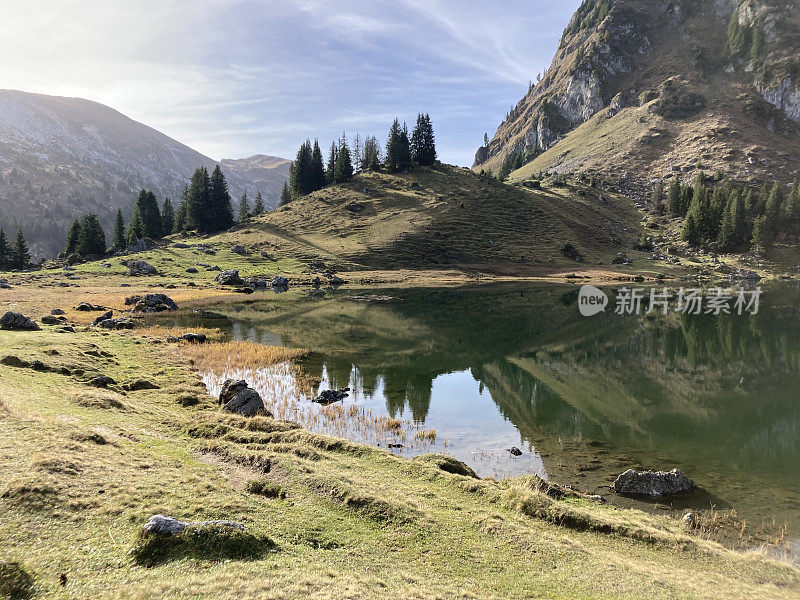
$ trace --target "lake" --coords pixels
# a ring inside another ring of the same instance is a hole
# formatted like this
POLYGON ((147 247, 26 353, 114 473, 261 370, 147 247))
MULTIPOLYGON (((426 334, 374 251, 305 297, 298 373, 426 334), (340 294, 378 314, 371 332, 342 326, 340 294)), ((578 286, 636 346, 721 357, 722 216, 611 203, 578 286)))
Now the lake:
POLYGON ((800 534, 800 290, 796 285, 765 288, 757 314, 685 314, 672 310, 638 314, 614 315, 615 288, 608 288, 612 306, 591 318, 579 314, 577 286, 495 284, 463 288, 437 289, 338 289, 313 293, 297 290, 281 295, 249 296, 246 302, 215 307, 216 316, 188 317, 187 323, 221 328, 230 339, 306 348, 312 352, 300 368, 312 381, 309 389, 291 388, 305 411, 323 411, 310 401, 320 390, 351 388, 340 412, 314 422, 318 430, 388 447, 392 436, 367 432, 369 420, 402 420, 403 436, 394 452, 408 456, 425 452, 446 452, 469 464, 479 475, 499 477, 533 473, 593 494, 601 494, 616 504, 661 511, 734 507, 748 522, 788 526, 787 543, 795 545, 800 534), (686 496, 651 503, 617 497, 608 488, 618 474, 629 468, 663 470, 678 468, 695 480, 701 490, 686 496), (330 429, 349 410, 362 424, 330 429), (507 451, 514 446, 523 452, 517 458, 507 451))

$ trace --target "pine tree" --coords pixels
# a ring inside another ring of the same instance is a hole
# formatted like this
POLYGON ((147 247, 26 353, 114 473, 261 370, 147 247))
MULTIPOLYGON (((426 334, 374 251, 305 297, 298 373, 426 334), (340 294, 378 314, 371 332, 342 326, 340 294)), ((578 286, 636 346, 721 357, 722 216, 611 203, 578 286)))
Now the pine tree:
POLYGON ((341 141, 336 160, 334 170, 334 178, 337 183, 343 183, 351 181, 353 177, 353 168, 349 149, 344 138, 341 141))
POLYGON ((772 244, 772 236, 768 225, 766 216, 764 215, 756 218, 753 228, 752 241, 753 246, 760 250, 768 250, 772 244))
POLYGON ((106 243, 105 234, 97 215, 93 214, 86 214, 81 221, 81 230, 77 253, 84 257, 89 256, 101 256, 105 254, 106 250, 106 243))
POLYGON ((259 189, 256 195, 254 203, 253 211, 253 215, 256 216, 265 213, 265 208, 262 195, 259 189))
POLYGON ((243 194, 240 199, 239 206, 238 221, 242 223, 248 220, 251 215, 249 203, 246 190, 243 194))
POLYGON ((689 243, 690 246, 699 246, 701 242, 701 238, 698 226, 695 219, 695 215, 690 211, 686 218, 682 234, 683 240, 689 243))
POLYGON ((70 227, 67 233, 65 249, 65 253, 69 255, 77 252, 78 248, 81 231, 81 224, 80 220, 76 218, 70 227))
POLYGON ((203 232, 207 231, 205 221, 210 210, 210 201, 211 186, 209 174, 205 167, 201 167, 196 170, 191 179, 186 200, 187 207, 185 223, 183 223, 184 229, 196 229, 203 232))
POLYGON ((669 213, 673 216, 683 216, 683 209, 681 197, 681 187, 680 182, 675 178, 670 184, 668 194, 668 207, 669 213))
POLYGON ((758 199, 756 195, 752 189, 748 189, 745 199, 745 203, 748 214, 755 215, 757 211, 757 207, 758 199))
POLYGON ((186 230, 191 229, 190 212, 190 190, 187 184, 182 192, 178 210, 175 217, 172 233, 178 233, 186 230))
POLYGON ((354 171, 357 172, 361 170, 363 157, 363 143, 359 134, 357 132, 353 143, 352 162, 354 167, 354 171))
POLYGON ((729 252, 739 249, 745 243, 746 223, 746 215, 744 201, 739 192, 734 190, 730 196, 725 210, 718 238, 718 247, 720 251, 729 252))
POLYGON ((653 213, 657 215, 663 215, 665 210, 664 199, 664 185, 660 183, 654 190, 651 200, 651 205, 653 213))
POLYGON ((410 141, 406 124, 404 122, 400 135, 399 157, 400 169, 398 169, 404 172, 411 170, 412 165, 412 161, 410 141))
POLYGON ((313 153, 310 140, 307 140, 299 149, 295 160, 290 167, 290 186, 294 195, 300 196, 313 192, 312 159, 313 153))
POLYGON ((174 229, 175 221, 175 213, 171 198, 166 197, 162 206, 161 213, 161 227, 162 235, 170 235, 174 229))
POLYGON ((231 198, 228 189, 227 183, 219 165, 217 165, 211 175, 210 180, 209 203, 210 209, 201 229, 204 233, 211 233, 228 229, 234 224, 234 215, 231 198))
POLYGON ((435 137, 432 124, 428 114, 419 114, 416 125, 413 131, 410 142, 413 162, 420 165, 427 166, 433 165, 436 161, 437 156, 435 144, 435 137))
POLYGON ((292 199, 291 193, 288 182, 284 182, 284 185, 281 193, 280 202, 280 206, 284 206, 290 203, 292 199))
POLYGON ((141 238, 159 239, 162 235, 162 227, 160 210, 158 206, 157 198, 153 192, 142 189, 137 198, 134 205, 134 214, 132 221, 138 216, 137 221, 141 221, 141 226, 139 229, 141 238))
POLYGON ((16 240, 13 246, 11 254, 11 268, 24 269, 28 267, 30 263, 30 253, 22 229, 19 227, 17 234, 16 240))
POLYGON ((365 139, 361 168, 362 171, 377 171, 380 167, 380 147, 375 136, 370 136, 365 139))
POLYGON ((7 240, 5 232, 1 227, 0 230, 0 270, 4 270, 9 268, 11 264, 11 258, 12 254, 11 249, 7 240))
POLYGON ((311 192, 319 190, 326 186, 327 180, 322 154, 318 141, 316 138, 312 150, 310 170, 310 190, 311 192))
POLYGON ((782 213, 782 195, 780 185, 775 183, 770 193, 766 203, 764 215, 766 217, 765 226, 769 229, 770 239, 774 239, 778 232, 780 225, 780 221, 782 213))
POLYGON ((682 187, 681 196, 681 215, 685 217, 688 213, 694 196, 694 191, 692 187, 687 185, 682 187))
POLYGON ((326 171, 326 182, 329 184, 336 184, 335 172, 335 168, 336 162, 338 158, 338 147, 335 142, 332 142, 330 148, 326 171))
POLYGON ((399 120, 395 119, 390 129, 387 141, 386 150, 386 158, 385 163, 386 167, 389 172, 396 172, 401 170, 401 161, 400 157, 401 151, 400 147, 401 143, 401 130, 399 120))
POLYGON ((126 247, 125 240, 125 229, 123 213, 119 208, 116 216, 113 233, 113 247, 117 250, 122 250, 126 247))
POLYGON ((126 241, 128 245, 135 244, 137 240, 142 239, 145 235, 144 223, 140 211, 134 210, 134 212, 128 226, 126 237, 126 241))
POLYGON ((796 223, 800 222, 800 183, 796 179, 793 185, 792 191, 786 204, 785 213, 786 220, 791 223, 796 223))
POLYGON ((769 198, 770 194, 770 190, 769 185, 765 183, 762 188, 759 194, 757 208, 755 212, 755 216, 761 216, 765 214, 767 202, 769 198))

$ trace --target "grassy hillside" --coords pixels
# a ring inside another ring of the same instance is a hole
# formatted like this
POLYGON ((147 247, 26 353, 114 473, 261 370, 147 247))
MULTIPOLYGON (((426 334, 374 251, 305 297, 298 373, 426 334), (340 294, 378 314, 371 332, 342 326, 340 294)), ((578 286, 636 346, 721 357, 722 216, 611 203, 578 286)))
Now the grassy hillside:
MULTIPOLYGON (((0 555, 0 560, 16 561, 32 580, 34 595, 44 598, 298 598, 530 598, 791 598, 800 590, 800 576, 795 569, 757 556, 733 553, 684 531, 677 520, 599 505, 578 494, 542 485, 526 477, 499 482, 446 472, 460 467, 441 458, 407 461, 380 450, 307 433, 293 425, 262 417, 249 420, 221 414, 212 398, 206 396, 187 347, 164 343, 165 331, 101 332, 82 327, 84 316, 68 310, 76 333, 63 333, 48 325, 38 332, 0 332, 0 359, 15 355, 23 366, 42 361, 34 368, 0 363, 0 555), (247 558, 230 558, 231 544, 142 547, 138 537, 143 523, 155 512, 191 520, 223 518, 245 523, 251 552, 247 558), (120 385, 144 377, 160 387, 152 390, 124 391, 120 385), (121 384, 98 390, 87 383, 98 372, 112 377, 121 384)), ((36 318, 63 302, 60 293, 16 288, 6 299, 36 318)), ((106 289, 106 303, 119 308, 127 290, 106 289)), ((289 357, 272 350, 259 364, 289 357)), ((175 296, 186 310, 193 308, 188 296, 175 296)), ((9 585, 8 568, 0 571, 0 586, 9 585)), ((214 355, 225 349, 211 346, 206 355, 214 355)))

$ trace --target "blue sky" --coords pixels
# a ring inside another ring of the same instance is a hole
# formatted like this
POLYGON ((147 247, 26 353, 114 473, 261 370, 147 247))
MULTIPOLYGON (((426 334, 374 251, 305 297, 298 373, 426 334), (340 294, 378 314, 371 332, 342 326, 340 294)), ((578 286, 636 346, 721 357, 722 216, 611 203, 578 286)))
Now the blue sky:
POLYGON ((548 67, 561 32, 580 1, 510 0, 503 1, 407 0, 359 2, 348 0, 157 0, 40 0, 36 2, 11 0, 0 23, 0 79, 3 87, 50 94, 83 97, 107 104, 214 158, 237 158, 259 153, 291 157, 305 137, 318 137, 325 147, 342 132, 374 134, 383 139, 394 116, 412 122, 420 111, 430 113, 436 129, 440 158, 446 162, 469 165, 485 130, 491 135, 507 111, 525 93, 528 81, 548 67))

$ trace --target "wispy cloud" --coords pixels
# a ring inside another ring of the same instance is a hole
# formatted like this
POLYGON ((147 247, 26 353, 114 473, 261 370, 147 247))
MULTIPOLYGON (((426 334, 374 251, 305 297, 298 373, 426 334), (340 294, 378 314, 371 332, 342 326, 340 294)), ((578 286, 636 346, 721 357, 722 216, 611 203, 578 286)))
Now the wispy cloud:
POLYGON ((434 120, 442 159, 468 165, 485 129, 491 131, 524 91, 528 81, 549 62, 562 28, 580 1, 508 0, 501 3, 449 0, 261 0, 40 0, 34 3, 11 0, 0 24, 0 82, 6 87, 53 94, 85 97, 110 105, 216 158, 262 153, 290 156, 304 138, 334 139, 344 129, 383 136, 393 116, 412 121, 418 111, 429 112, 434 120))

